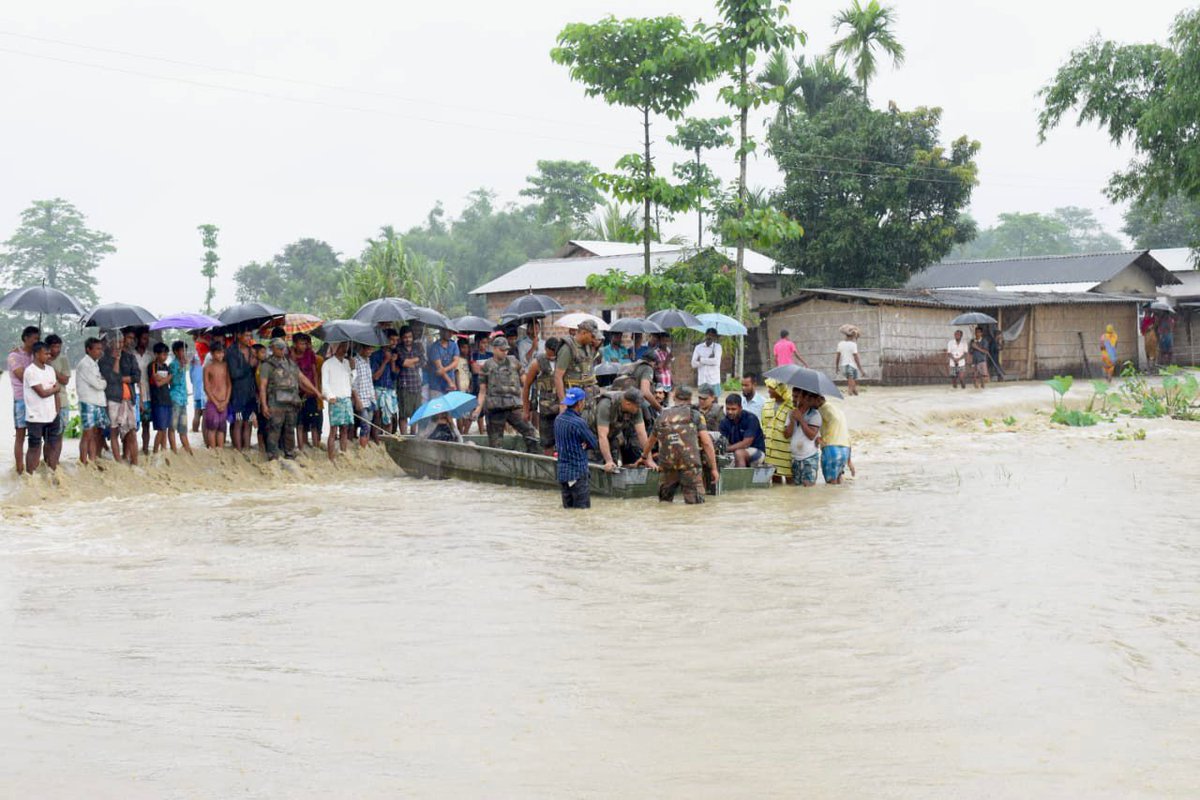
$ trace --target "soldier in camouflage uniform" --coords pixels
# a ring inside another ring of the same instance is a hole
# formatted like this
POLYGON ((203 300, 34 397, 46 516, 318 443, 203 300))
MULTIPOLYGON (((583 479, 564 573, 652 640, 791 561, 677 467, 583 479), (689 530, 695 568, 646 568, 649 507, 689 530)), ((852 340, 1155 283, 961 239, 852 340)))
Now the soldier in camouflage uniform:
POLYGON ((661 469, 659 499, 663 502, 672 502, 677 491, 682 488, 686 504, 704 503, 701 455, 701 448, 710 466, 709 471, 714 483, 719 479, 714 449, 701 414, 691 404, 692 392, 688 386, 675 387, 675 404, 662 412, 656 421, 646 447, 645 465, 652 469, 661 469), (655 445, 660 445, 658 463, 650 454, 655 445))
POLYGON ((614 454, 619 455, 623 465, 629 466, 640 460, 648 440, 644 416, 645 404, 638 389, 628 388, 624 391, 610 391, 601 393, 597 400, 593 431, 597 437, 599 445, 599 454, 607 470, 615 466, 614 454))
POLYGON ((500 448, 506 425, 511 425, 524 438, 527 452, 537 453, 541 451, 538 433, 521 413, 521 369, 518 360, 509 354, 510 344, 504 337, 496 337, 492 344, 493 357, 484 363, 479 377, 480 389, 476 414, 486 414, 489 447, 500 448))
POLYGON ((308 378, 302 374, 296 363, 287 357, 287 346, 283 339, 277 338, 271 340, 271 356, 260 365, 258 382, 259 402, 268 423, 267 428, 266 446, 268 460, 275 460, 279 457, 281 442, 284 457, 290 459, 294 458, 297 419, 303 400, 301 388, 315 395, 321 394, 308 378))
POLYGON ((655 371, 657 363, 657 357, 653 348, 648 348, 642 356, 634 362, 631 374, 636 386, 641 392, 644 400, 650 405, 654 416, 662 410, 662 406, 655 396, 655 371))
POLYGON ((571 388, 582 388, 588 397, 577 411, 590 423, 594 417, 595 401, 599 393, 599 388, 593 370, 598 351, 597 325, 592 320, 583 320, 573 336, 565 339, 557 354, 555 374, 555 389, 559 402, 563 399, 567 390, 571 388))
POLYGON ((524 376, 522 386, 522 407, 526 419, 533 420, 532 414, 536 412, 539 423, 540 444, 547 455, 553 454, 555 445, 554 432, 554 422, 561 409, 555 390, 554 373, 557 354, 562 345, 562 340, 556 337, 549 337, 544 344, 545 352, 534 355, 524 376))
MULTIPOLYGON (((713 443, 714 451, 718 456, 726 454, 726 443, 720 432, 720 423, 724 416, 723 409, 716 402, 716 394, 710 386, 703 386, 698 391, 698 409, 705 423, 706 428, 713 443)), ((711 478, 711 473, 705 472, 705 482, 706 494, 716 495, 716 483, 711 478)))

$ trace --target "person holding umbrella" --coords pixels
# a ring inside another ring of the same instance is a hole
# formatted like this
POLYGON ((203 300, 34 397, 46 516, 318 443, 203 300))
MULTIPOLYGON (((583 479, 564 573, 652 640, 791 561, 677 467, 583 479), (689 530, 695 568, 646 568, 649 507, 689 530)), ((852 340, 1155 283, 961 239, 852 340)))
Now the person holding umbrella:
POLYGON ((25 467, 25 445, 27 429, 26 408, 23 379, 25 370, 33 361, 33 346, 40 341, 41 331, 37 326, 28 326, 22 330, 20 346, 12 350, 7 356, 6 365, 10 375, 13 397, 13 411, 15 431, 14 452, 17 474, 23 474, 25 467))
POLYGON ((985 337, 982 326, 976 326, 974 330, 974 337, 970 345, 970 353, 973 370, 973 384, 976 388, 981 390, 985 388, 989 377, 988 365, 989 351, 989 343, 985 337))

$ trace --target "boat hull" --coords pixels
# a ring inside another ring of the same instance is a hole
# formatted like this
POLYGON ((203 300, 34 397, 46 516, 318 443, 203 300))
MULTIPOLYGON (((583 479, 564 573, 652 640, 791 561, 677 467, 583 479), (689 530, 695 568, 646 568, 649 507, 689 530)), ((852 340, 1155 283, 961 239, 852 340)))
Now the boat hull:
MULTIPOLYGON (((538 489, 559 490, 556 458, 513 450, 492 448, 471 443, 451 443, 412 437, 387 437, 384 441, 388 454, 399 467, 409 475, 435 479, 453 479, 538 489)), ((611 474, 593 463, 590 467, 590 491, 592 495, 625 498, 633 498, 657 496, 660 474, 644 468, 623 468, 611 474)), ((770 488, 774 467, 740 469, 728 467, 722 469, 718 493, 755 488, 762 489, 770 488)))

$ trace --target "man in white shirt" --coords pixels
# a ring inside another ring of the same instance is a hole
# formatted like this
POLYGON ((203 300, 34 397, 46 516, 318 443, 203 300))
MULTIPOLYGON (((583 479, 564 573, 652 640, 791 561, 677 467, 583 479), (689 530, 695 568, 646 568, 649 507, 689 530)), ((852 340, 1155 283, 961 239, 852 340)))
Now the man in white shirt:
POLYGON ((963 333, 961 329, 955 331, 953 340, 948 341, 947 350, 952 389, 957 386, 966 389, 965 381, 967 369, 966 361, 969 349, 967 343, 963 341, 963 333))
POLYGON ((42 341, 33 345, 33 362, 25 368, 22 379, 25 397, 28 448, 25 461, 25 472, 31 475, 39 465, 44 451, 47 466, 52 470, 56 469, 61 448, 62 431, 59 422, 60 394, 63 388, 57 379, 57 374, 50 364, 51 359, 49 347, 42 341))
POLYGON ((100 373, 98 362, 103 352, 103 343, 95 337, 85 340, 85 354, 76 365, 74 378, 79 399, 82 436, 80 446, 80 463, 85 464, 98 459, 103 429, 109 427, 106 392, 107 383, 100 373))
POLYGON ((721 391, 720 371, 722 355, 722 348, 717 340, 718 336, 715 328, 707 328, 704 341, 697 345, 694 350, 691 362, 693 367, 696 371, 696 381, 698 390, 708 387, 712 390, 714 396, 719 396, 721 391))
POLYGON ((331 350, 321 369, 321 388, 325 396, 328 409, 330 432, 328 437, 327 450, 330 460, 334 461, 336 457, 336 445, 340 441, 340 450, 344 453, 347 449, 354 423, 354 408, 358 401, 353 386, 353 368, 347 357, 348 344, 344 342, 331 345, 331 350))
POLYGON ((743 411, 751 413, 761 421, 765 400, 764 396, 757 393, 755 381, 754 377, 750 375, 743 376, 741 384, 742 406, 743 411))

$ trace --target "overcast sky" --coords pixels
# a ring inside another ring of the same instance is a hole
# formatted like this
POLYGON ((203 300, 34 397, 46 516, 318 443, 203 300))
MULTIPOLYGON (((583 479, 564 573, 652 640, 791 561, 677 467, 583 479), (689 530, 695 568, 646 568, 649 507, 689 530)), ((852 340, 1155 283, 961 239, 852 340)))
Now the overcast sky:
MULTIPOLYGON (((690 20, 714 17, 712 5, 704 0, 522 0, 512 3, 466 0, 450 3, 309 2, 121 0, 62 0, 51 3, 8 3, 0 13, 0 130, 0 239, 8 238, 30 201, 60 196, 76 204, 95 227, 115 235, 118 250, 99 270, 101 299, 141 303, 157 313, 196 309, 202 302, 200 222, 221 226, 218 306, 233 301, 233 271, 246 261, 267 259, 295 238, 320 237, 350 256, 384 223, 403 229, 420 222, 437 199, 456 213, 469 190, 486 185, 512 201, 539 159, 588 159, 604 168, 640 142, 637 115, 588 98, 547 55, 557 33, 567 22, 673 13, 690 20)), ((1164 40, 1179 2, 1058 3, 1041 0, 896 0, 897 33, 909 54, 899 71, 885 66, 870 90, 874 105, 941 105, 946 142, 964 133, 982 142, 980 183, 971 210, 985 225, 1004 211, 1048 211, 1067 204, 1092 208, 1115 234, 1121 217, 1101 194, 1108 175, 1127 161, 1098 131, 1065 126, 1039 148, 1035 135, 1036 93, 1075 46, 1095 34, 1127 41, 1164 40)), ((823 52, 833 38, 830 19, 844 0, 793 3, 792 22, 809 34, 808 52, 823 52)), ((771 187, 779 180, 767 157, 752 166, 751 183, 771 187)), ((710 91, 693 111, 700 116, 724 113, 710 91)), ((670 131, 666 122, 656 128, 660 141, 670 131)))

